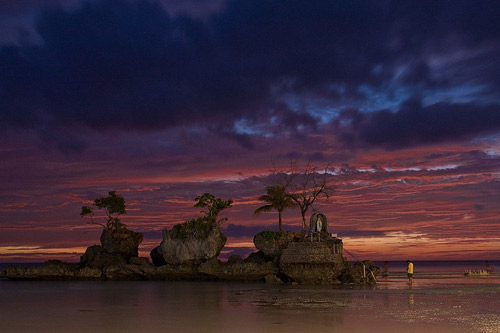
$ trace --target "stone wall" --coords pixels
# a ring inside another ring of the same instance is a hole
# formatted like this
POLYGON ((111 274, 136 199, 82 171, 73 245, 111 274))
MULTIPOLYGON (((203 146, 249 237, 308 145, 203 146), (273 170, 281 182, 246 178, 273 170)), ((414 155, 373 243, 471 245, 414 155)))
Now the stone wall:
POLYGON ((335 254, 334 250, 335 244, 332 242, 292 242, 283 251, 279 260, 279 266, 280 272, 295 282, 307 284, 333 284, 340 283, 339 279, 342 273, 345 268, 346 262, 341 254, 335 254))

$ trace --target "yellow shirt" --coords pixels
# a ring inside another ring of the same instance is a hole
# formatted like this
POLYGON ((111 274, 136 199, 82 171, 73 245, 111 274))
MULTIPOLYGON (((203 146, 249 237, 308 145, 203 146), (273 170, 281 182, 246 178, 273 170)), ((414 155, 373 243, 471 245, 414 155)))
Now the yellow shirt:
POLYGON ((411 262, 408 263, 407 273, 409 274, 413 274, 413 263, 411 262))

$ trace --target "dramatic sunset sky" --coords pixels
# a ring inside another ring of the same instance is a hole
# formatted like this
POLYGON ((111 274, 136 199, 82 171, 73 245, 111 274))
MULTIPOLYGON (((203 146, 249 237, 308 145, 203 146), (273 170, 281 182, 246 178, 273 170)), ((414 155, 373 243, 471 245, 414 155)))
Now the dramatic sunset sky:
MULTIPOLYGON (((128 212, 121 220, 131 229, 145 234, 140 250, 144 257, 161 242, 161 230, 198 215, 193 199, 206 191, 235 203, 224 214, 223 232, 229 237, 221 257, 255 251, 251 237, 263 229, 277 230, 277 212, 253 216, 273 167, 286 171, 291 161, 322 166, 331 162, 335 168, 329 183, 338 187, 329 201, 320 201, 314 208, 327 214, 331 231, 343 239, 344 247, 362 260, 500 259, 500 1, 451 1, 215 0, 60 0, 4 0, 0 2, 0 262, 38 262, 51 258, 77 262, 87 246, 99 243, 100 228, 79 217, 81 206, 113 190, 125 197, 128 212)), ((299 209, 284 213, 285 230, 301 230, 299 209)))

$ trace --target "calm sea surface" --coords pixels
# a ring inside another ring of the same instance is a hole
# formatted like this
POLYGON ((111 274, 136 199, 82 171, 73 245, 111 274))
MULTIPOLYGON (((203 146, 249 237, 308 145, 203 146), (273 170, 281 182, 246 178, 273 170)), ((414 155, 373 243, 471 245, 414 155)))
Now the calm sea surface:
MULTIPOLYGON (((389 262, 389 276, 380 277, 377 286, 344 288, 328 286, 305 286, 295 285, 277 286, 245 283, 145 281, 133 282, 58 282, 14 281, 0 280, 0 332, 362 332, 500 332, 500 276, 496 275, 485 278, 465 278, 462 273, 467 269, 484 269, 484 261, 444 262, 416 262, 414 285, 410 288, 406 283, 406 262, 389 262)), ((499 269, 500 261, 489 261, 499 269)), ((380 267, 384 264, 377 262, 380 267)))

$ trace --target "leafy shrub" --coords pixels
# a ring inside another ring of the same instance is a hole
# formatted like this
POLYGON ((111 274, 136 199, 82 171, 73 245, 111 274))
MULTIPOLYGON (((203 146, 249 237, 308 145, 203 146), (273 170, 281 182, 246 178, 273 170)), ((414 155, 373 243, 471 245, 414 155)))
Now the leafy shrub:
POLYGON ((200 212, 204 213, 204 216, 194 218, 183 223, 175 225, 170 233, 171 237, 179 239, 196 238, 206 238, 212 229, 213 228, 219 228, 222 223, 227 219, 223 218, 219 218, 219 214, 225 209, 231 207, 233 200, 224 200, 216 197, 208 193, 202 195, 195 198, 196 203, 193 207, 200 207, 205 209, 200 212))
POLYGON ((191 238, 203 238, 207 237, 214 225, 207 223, 206 218, 202 217, 197 217, 199 218, 192 219, 183 223, 175 225, 172 230, 171 233, 172 238, 184 239, 191 238))

